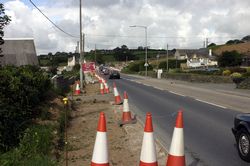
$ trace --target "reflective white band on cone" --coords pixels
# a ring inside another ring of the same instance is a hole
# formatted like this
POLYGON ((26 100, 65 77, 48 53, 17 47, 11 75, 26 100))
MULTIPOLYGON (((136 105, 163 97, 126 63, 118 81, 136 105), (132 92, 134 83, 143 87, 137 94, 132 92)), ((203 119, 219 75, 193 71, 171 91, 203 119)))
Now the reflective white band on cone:
POLYGON ((173 134, 172 140, 169 153, 170 154, 174 156, 184 156, 184 141, 183 128, 175 128, 173 134))
MULTIPOLYGON (((157 164, 156 154, 156 150, 154 141, 154 137, 152 132, 144 132, 142 147, 141 153, 140 160, 142 163, 143 164, 144 164, 148 166, 156 166, 157 164), (149 165, 150 164, 152 165, 149 165)), ((143 166, 145 165, 141 165, 139 166, 143 166)))
POLYGON ((106 164, 102 166, 110 165, 108 163, 108 152, 107 137, 106 132, 101 132, 97 131, 97 132, 94 148, 92 159, 91 166, 98 166, 102 164, 106 164))

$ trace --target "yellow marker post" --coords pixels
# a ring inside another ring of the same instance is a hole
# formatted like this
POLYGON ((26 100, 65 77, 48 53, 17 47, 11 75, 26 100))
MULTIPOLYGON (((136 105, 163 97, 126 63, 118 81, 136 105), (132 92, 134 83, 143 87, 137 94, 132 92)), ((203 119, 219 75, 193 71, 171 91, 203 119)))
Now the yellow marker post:
POLYGON ((65 165, 68 166, 68 158, 67 143, 68 143, 67 140, 67 112, 68 98, 64 97, 66 98, 63 98, 64 107, 65 111, 65 162, 66 160, 65 165))

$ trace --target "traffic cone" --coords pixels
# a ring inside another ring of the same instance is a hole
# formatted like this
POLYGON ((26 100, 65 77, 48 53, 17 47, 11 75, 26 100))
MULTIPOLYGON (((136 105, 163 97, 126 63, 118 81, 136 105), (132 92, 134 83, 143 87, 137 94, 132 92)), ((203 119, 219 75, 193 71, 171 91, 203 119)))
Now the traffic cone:
POLYGON ((104 95, 102 94, 104 94, 104 90, 103 83, 100 83, 100 94, 104 95))
POLYGON ((93 154, 91 162, 91 166, 109 166, 108 155, 108 151, 107 136, 106 131, 107 133, 106 126, 106 122, 105 115, 102 111, 100 114, 97 130, 96 138, 94 147, 93 154))
POLYGON ((79 95, 80 93, 80 86, 78 81, 76 84, 75 95, 79 95))
POLYGON ((140 166, 158 166, 157 158, 156 153, 155 143, 154 140, 153 131, 152 118, 151 113, 147 113, 146 118, 145 126, 144 131, 143 141, 142 146, 140 160, 140 166))
POLYGON ((129 109, 128 96, 126 91, 124 91, 124 96, 123 105, 123 109, 122 120, 119 122, 120 126, 125 125, 123 124, 127 124, 136 123, 137 122, 136 118, 136 114, 132 119, 131 113, 129 109))
POLYGON ((114 94, 115 100, 115 104, 118 105, 122 104, 121 98, 116 86, 115 82, 113 83, 114 87, 114 94))
POLYGON ((104 88, 106 93, 108 94, 109 92, 109 88, 108 84, 106 80, 104 80, 104 88))
POLYGON ((184 142, 183 125, 183 112, 181 111, 179 111, 176 120, 176 122, 172 138, 172 140, 169 153, 168 156, 167 162, 166 166, 183 166, 187 165, 185 163, 184 146, 184 142))

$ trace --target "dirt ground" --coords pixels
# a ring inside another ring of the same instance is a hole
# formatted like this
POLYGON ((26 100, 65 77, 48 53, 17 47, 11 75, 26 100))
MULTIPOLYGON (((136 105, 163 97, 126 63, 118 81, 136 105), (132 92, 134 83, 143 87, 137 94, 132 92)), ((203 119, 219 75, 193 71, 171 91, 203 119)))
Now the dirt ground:
MULTIPOLYGON (((75 104, 76 109, 72 113, 71 117, 70 124, 67 130, 68 132, 68 166, 88 166, 91 162, 92 156, 96 133, 96 130, 99 117, 99 114, 102 110, 105 114, 107 123, 107 128, 109 155, 109 162, 111 166, 132 166, 139 165, 140 157, 140 153, 143 135, 143 128, 142 124, 138 122, 135 124, 126 125, 122 127, 118 126, 118 122, 121 117, 122 113, 122 106, 115 106, 110 103, 113 99, 113 94, 99 95, 99 84, 91 84, 86 86, 86 93, 81 96, 73 97, 75 104)), ((166 155, 165 151, 156 143, 157 149, 158 161, 159 165, 165 165, 166 155)), ((63 152, 62 154, 62 159, 59 165, 65 165, 65 160, 63 152)))

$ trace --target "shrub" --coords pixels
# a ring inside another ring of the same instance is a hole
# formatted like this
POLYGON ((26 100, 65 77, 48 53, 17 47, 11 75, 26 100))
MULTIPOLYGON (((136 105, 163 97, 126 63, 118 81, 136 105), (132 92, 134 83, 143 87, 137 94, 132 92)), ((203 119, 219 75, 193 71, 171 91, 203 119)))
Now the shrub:
POLYGON ((51 126, 45 125, 35 125, 31 127, 26 129, 18 147, 8 152, 1 155, 0 156, 0 165, 3 166, 21 165, 30 166, 44 166, 44 165, 48 166, 52 166, 56 165, 55 161, 52 160, 50 154, 50 149, 51 151, 53 137, 52 132, 53 128, 51 126))
MULTIPOLYGON (((181 60, 169 59, 168 62, 168 66, 169 70, 171 67, 172 69, 175 68, 180 68, 180 64, 182 63, 186 63, 186 60, 181 60)), ((167 61, 162 61, 161 63, 160 61, 159 68, 164 69, 166 70, 167 68, 167 61)))
POLYGON ((249 66, 246 70, 247 73, 250 73, 250 68, 249 66))
POLYGON ((237 72, 235 72, 230 75, 230 76, 235 84, 236 84, 236 89, 239 85, 244 79, 242 76, 243 75, 237 72))
POLYGON ((237 72, 235 72, 231 74, 230 77, 233 78, 241 78, 242 76, 243 75, 237 72))
MULTIPOLYGON (((140 71, 144 71, 145 70, 144 63, 146 62, 142 61, 137 61, 139 62, 134 62, 129 64, 126 68, 123 69, 123 72, 130 73, 135 73, 140 71)), ((148 68, 147 66, 148 71, 152 71, 153 69, 152 65, 149 64, 148 68)))
POLYGON ((226 69, 226 70, 230 70, 231 72, 232 73, 236 73, 234 72, 240 73, 244 73, 248 71, 244 68, 236 67, 229 67, 227 68, 226 69))
POLYGON ((39 113, 34 107, 38 105, 42 101, 46 98, 45 94, 51 87, 49 78, 36 66, 23 66, 19 67, 8 66, 1 68, 0 73, 0 136, 0 151, 6 151, 18 144, 19 140, 19 136, 28 125, 31 121, 31 120, 39 115, 39 113))
POLYGON ((224 76, 230 76, 231 72, 230 70, 224 70, 222 74, 224 76))

